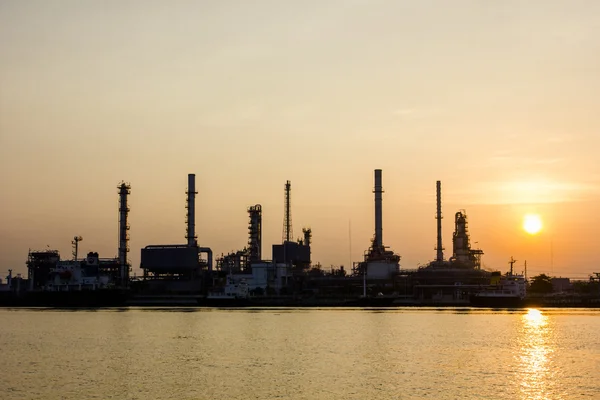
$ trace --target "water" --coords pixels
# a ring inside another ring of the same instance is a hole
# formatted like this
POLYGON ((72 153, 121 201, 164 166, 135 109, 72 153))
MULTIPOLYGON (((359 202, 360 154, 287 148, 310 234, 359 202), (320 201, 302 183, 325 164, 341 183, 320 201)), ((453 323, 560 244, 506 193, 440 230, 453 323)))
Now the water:
POLYGON ((319 309, 222 310, 192 308, 188 309, 126 309, 83 311, 0 309, 0 398, 5 400, 22 399, 438 399, 563 399, 598 398, 600 391, 600 311, 554 309, 548 310, 498 311, 471 309, 391 309, 387 310, 319 309))

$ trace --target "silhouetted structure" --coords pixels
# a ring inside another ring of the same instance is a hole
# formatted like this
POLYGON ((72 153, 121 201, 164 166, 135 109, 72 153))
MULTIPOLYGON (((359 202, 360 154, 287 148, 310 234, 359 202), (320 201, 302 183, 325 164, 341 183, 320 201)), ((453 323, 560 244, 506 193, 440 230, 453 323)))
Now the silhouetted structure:
POLYGON ((466 267, 479 269, 481 264, 481 255, 483 255, 483 251, 479 249, 471 249, 470 242, 470 238, 468 232, 468 224, 465 210, 460 210, 455 215, 455 230, 453 236, 453 257, 450 259, 451 263, 466 267))
POLYGON ((212 270, 212 250, 207 247, 198 247, 197 238, 195 231, 195 196, 197 193, 195 187, 195 174, 188 174, 188 184, 186 204, 187 211, 186 216, 186 244, 176 244, 150 245, 141 249, 141 267, 144 272, 144 279, 151 277, 156 279, 185 280, 193 281, 198 279, 202 276, 204 269, 212 270), (207 259, 201 259, 199 255, 203 253, 207 255, 207 259))
POLYGON ((437 226, 437 244, 436 248, 437 252, 436 258, 436 262, 441 263, 444 261, 443 251, 444 249, 442 245, 442 222, 441 199, 441 181, 436 181, 436 194, 437 210, 436 214, 437 226))
POLYGON ((128 206, 128 197, 131 189, 130 185, 122 181, 118 188, 119 190, 119 247, 120 279, 120 286, 128 286, 130 266, 127 257, 129 250, 129 236, 128 232, 130 228, 127 221, 128 219, 128 214, 130 210, 128 206))
POLYGON ((293 234, 292 228, 291 209, 291 182, 288 180, 285 185, 285 191, 284 214, 283 233, 282 242, 288 242, 292 240, 293 234))
POLYGON ((251 263, 256 262, 260 262, 262 256, 261 252, 262 246, 262 208, 260 204, 248 208, 249 220, 249 224, 248 231, 249 235, 248 250, 248 261, 251 263))
POLYGON ((383 245, 382 212, 382 196, 383 192, 382 185, 382 170, 376 169, 374 172, 374 179, 375 183, 373 192, 375 201, 375 231, 371 246, 365 254, 363 262, 358 263, 358 267, 354 267, 355 274, 366 274, 366 278, 371 279, 389 279, 399 272, 400 268, 399 263, 401 257, 383 245))
POLYGON ((312 234, 310 229, 306 228, 303 229, 304 238, 296 241, 292 241, 293 234, 292 230, 291 213, 291 182, 288 180, 285 185, 284 210, 284 219, 283 240, 282 244, 274 244, 272 247, 272 256, 273 262, 287 264, 302 269, 306 269, 310 266, 311 260, 311 256, 310 243, 312 234))

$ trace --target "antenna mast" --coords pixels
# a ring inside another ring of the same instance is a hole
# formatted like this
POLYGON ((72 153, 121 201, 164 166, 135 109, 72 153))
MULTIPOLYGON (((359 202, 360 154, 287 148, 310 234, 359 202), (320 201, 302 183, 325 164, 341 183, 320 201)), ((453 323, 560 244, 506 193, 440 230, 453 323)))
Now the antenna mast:
POLYGON ((515 259, 511 256, 511 258, 509 262, 510 266, 510 275, 513 275, 513 268, 514 262, 515 264, 517 260, 513 260, 515 259))

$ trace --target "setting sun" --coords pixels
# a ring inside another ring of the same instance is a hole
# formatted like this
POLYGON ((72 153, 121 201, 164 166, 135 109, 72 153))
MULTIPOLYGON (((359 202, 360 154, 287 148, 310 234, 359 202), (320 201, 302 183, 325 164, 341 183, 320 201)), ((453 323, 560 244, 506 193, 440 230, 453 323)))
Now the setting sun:
POLYGON ((540 216, 535 214, 528 214, 524 216, 523 228, 527 233, 531 234, 535 234, 539 232, 542 228, 542 222, 540 216))

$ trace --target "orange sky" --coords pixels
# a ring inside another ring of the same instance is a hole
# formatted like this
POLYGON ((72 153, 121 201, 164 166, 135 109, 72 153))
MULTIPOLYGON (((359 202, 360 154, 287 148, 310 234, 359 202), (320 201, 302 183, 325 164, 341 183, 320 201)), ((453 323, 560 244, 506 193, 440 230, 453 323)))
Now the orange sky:
POLYGON ((352 226, 352 260, 359 261, 373 233, 373 168, 383 168, 384 200, 384 243, 402 256, 401 267, 413 268, 435 257, 435 180, 442 180, 445 256, 450 256, 453 214, 466 208, 473 242, 483 249, 485 266, 507 270, 509 256, 528 262, 529 270, 583 278, 599 269, 596 238, 600 197, 600 122, 598 115, 600 76, 600 3, 593 1, 420 2, 339 0, 298 2, 260 1, 159 2, 0 1, 0 231, 0 277, 10 268, 24 273, 28 248, 53 247, 68 257, 73 236, 83 235, 82 251, 94 250, 107 257, 117 254, 117 185, 122 179, 131 183, 131 259, 138 274, 140 248, 149 244, 184 243, 187 173, 197 173, 197 230, 200 244, 220 253, 242 248, 247 240, 247 205, 263 204, 263 257, 270 257, 270 244, 280 242, 283 219, 283 184, 291 179, 295 237, 304 225, 313 228, 313 259, 326 266, 350 263, 349 220, 352 226), (545 227, 534 237, 522 231, 522 217, 531 211, 541 215, 545 227))

